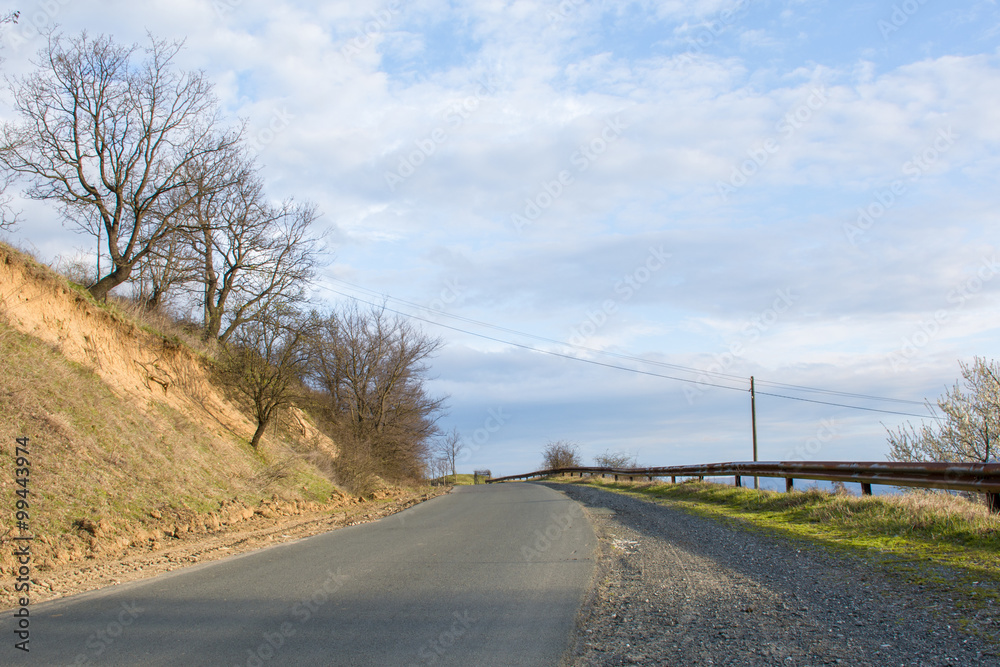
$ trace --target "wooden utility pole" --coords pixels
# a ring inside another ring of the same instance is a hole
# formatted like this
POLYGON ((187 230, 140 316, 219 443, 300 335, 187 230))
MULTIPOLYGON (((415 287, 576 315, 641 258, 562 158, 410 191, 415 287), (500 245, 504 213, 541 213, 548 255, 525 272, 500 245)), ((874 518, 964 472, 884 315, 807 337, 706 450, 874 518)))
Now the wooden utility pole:
MULTIPOLYGON (((758 458, 757 443, 756 417, 755 404, 754 379, 751 375, 750 382, 751 408, 752 418, 752 430, 753 452, 753 461, 757 462, 758 458)), ((754 476, 754 488, 759 489, 758 477, 754 476)))

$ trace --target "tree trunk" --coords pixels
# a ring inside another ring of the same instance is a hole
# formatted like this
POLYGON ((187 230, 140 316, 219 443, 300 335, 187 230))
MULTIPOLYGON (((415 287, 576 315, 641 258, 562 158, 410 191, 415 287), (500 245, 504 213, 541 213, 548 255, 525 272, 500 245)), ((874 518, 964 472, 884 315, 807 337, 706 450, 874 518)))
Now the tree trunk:
POLYGON ((267 421, 261 421, 259 420, 255 431, 253 435, 250 443, 252 447, 256 450, 258 448, 260 440, 267 426, 267 421))
POLYGON ((222 322, 222 313, 221 309, 205 307, 205 319, 203 337, 206 340, 219 339, 222 322))
POLYGON ((126 265, 122 266, 118 266, 114 271, 102 278, 88 289, 95 300, 101 302, 106 301, 107 296, 110 291, 119 285, 127 281, 132 271, 133 265, 126 265))
POLYGON ((154 312, 158 311, 163 299, 164 291, 158 287, 154 287, 152 294, 146 301, 144 305, 145 311, 154 312))

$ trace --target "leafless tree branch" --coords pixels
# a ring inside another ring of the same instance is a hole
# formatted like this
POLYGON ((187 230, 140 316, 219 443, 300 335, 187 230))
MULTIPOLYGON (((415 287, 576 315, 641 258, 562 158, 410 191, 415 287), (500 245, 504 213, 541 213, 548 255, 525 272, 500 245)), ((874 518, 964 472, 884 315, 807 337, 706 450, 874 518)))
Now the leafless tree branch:
POLYGON ((221 121, 211 87, 201 72, 178 72, 172 61, 183 44, 150 38, 147 47, 119 45, 106 35, 92 39, 85 32, 73 39, 51 34, 34 74, 15 80, 12 87, 20 122, 3 124, 0 145, 0 165, 29 179, 28 197, 57 202, 66 218, 87 234, 103 230, 112 264, 110 271, 89 288, 95 298, 103 299, 111 289, 127 280, 136 265, 174 232, 177 208, 188 205, 183 197, 170 196, 189 189, 189 165, 212 154, 229 149, 239 141, 239 132, 218 132, 221 121))

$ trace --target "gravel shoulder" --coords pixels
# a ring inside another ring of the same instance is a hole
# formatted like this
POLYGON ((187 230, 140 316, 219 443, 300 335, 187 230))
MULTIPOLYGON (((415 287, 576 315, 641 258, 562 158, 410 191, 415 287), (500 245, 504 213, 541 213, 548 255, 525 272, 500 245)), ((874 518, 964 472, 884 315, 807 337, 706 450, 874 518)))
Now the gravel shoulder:
POLYGON ((816 665, 843 664, 855 666, 1000 665, 1000 647, 981 636, 1000 636, 1000 606, 995 598, 973 609, 945 586, 914 584, 870 559, 833 553, 814 544, 751 532, 665 506, 598 489, 570 484, 549 484, 583 504, 599 539, 599 561, 595 584, 579 618, 568 665, 816 665))

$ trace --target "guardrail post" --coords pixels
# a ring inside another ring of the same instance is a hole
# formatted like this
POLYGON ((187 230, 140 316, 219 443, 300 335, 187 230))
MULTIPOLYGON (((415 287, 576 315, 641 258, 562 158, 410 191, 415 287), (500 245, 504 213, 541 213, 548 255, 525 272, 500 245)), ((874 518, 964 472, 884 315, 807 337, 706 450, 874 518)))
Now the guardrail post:
POLYGON ((872 496, 872 491, 871 484, 863 482, 861 484, 862 496, 872 496))
POLYGON ((793 489, 793 478, 787 478, 785 479, 786 487, 786 492, 791 492, 793 489))
POLYGON ((674 484, 676 483, 676 476, 671 476, 671 483, 674 484))
POLYGON ((735 477, 735 486, 736 488, 740 488, 742 487, 741 476, 737 475, 735 477))
POLYGON ((651 475, 648 476, 648 481, 651 482, 653 482, 653 476, 651 475))
POLYGON ((987 505, 991 512, 1000 514, 1000 492, 988 492, 986 495, 987 505))
POLYGON ((615 482, 619 481, 619 477, 616 473, 614 476, 614 480, 615 482))

